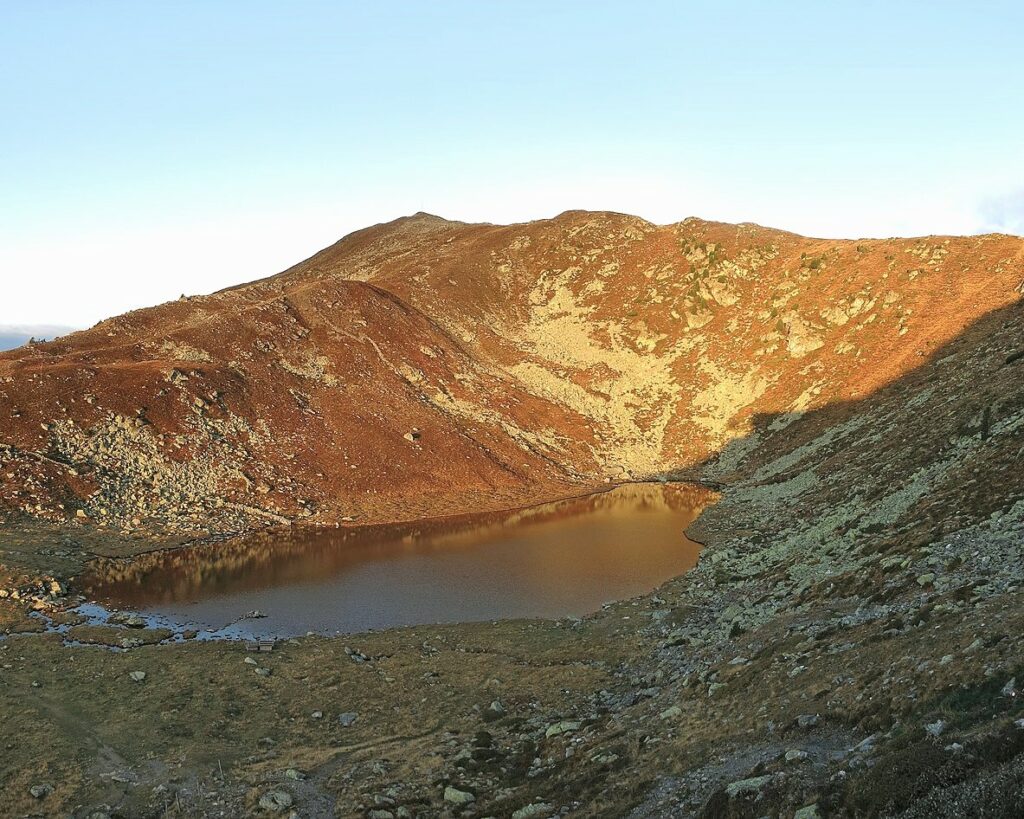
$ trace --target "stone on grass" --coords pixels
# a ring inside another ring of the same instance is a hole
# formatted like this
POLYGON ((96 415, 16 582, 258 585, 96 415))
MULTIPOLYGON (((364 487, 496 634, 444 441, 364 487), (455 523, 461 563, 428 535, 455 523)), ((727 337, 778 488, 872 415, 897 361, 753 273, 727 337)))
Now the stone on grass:
POLYGON ((571 733, 578 730, 581 727, 581 723, 577 721, 564 720, 553 724, 548 727, 545 732, 545 737, 550 738, 564 734, 571 733))
POLYGON ((265 810, 277 813, 282 811, 292 806, 293 800, 290 794, 282 790, 272 790, 260 797, 259 802, 259 807, 265 810))
POLYGON ((758 793, 764 789, 772 780, 772 775, 765 775, 732 782, 726 788, 726 793, 730 799, 753 794, 758 793))
POLYGON ((802 714, 797 717, 797 726, 802 729, 807 729, 815 727, 818 724, 819 718, 817 714, 802 714))
POLYGON ((682 709, 677 705, 673 705, 659 713, 659 718, 665 720, 676 719, 682 715, 682 709))
POLYGON ((505 715, 506 711, 500 700, 493 700, 484 712, 483 716, 485 721, 492 721, 500 718, 505 715))
POLYGON ((470 792, 461 790, 450 785, 444 789, 444 801, 457 805, 468 805, 476 800, 475 795, 470 792))
POLYGON ((513 812, 512 819, 542 819, 550 816, 554 810, 553 806, 547 803, 535 803, 527 805, 513 812))

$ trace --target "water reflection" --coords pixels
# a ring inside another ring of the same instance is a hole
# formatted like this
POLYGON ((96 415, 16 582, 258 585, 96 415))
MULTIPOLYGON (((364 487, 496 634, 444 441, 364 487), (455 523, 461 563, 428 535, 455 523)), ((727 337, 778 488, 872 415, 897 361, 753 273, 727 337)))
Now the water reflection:
POLYGON ((419 623, 483 620, 503 617, 580 615, 597 609, 603 601, 639 594, 692 567, 700 547, 685 538, 682 531, 711 499, 707 491, 686 485, 626 485, 604 493, 498 514, 439 519, 408 524, 341 529, 272 531, 223 543, 149 555, 130 561, 99 559, 83 581, 88 597, 109 606, 134 609, 177 621, 218 628, 252 610, 264 611, 268 617, 248 623, 248 633, 278 635, 361 630, 419 623))

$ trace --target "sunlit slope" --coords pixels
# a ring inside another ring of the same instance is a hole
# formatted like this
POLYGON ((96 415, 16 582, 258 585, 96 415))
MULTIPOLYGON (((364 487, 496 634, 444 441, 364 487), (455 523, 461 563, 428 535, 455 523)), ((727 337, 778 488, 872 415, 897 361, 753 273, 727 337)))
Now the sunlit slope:
POLYGON ((811 239, 751 225, 728 225, 692 219, 664 227, 619 214, 570 212, 550 220, 507 226, 463 224, 421 214, 357 232, 277 277, 124 315, 58 341, 0 354, 0 505, 5 513, 133 527, 234 530, 283 521, 389 520, 515 505, 617 479, 687 468, 748 435, 755 413, 800 413, 832 402, 865 396, 911 370, 982 315, 1020 299, 1024 270, 1024 241, 1007 235, 847 241, 811 239))

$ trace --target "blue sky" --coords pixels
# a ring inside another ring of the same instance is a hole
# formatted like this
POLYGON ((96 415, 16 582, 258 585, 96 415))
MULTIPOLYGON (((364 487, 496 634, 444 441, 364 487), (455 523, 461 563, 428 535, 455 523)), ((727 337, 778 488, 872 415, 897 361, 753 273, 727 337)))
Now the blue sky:
POLYGON ((767 224, 814 235, 853 237, 1024 230, 1024 8, 1020 2, 464 2, 52 2, 0 4, 0 284, 0 323, 90 324, 111 313, 274 273, 354 229, 419 210, 472 221, 517 221, 550 216, 569 208, 613 208, 663 223, 693 216, 767 224))

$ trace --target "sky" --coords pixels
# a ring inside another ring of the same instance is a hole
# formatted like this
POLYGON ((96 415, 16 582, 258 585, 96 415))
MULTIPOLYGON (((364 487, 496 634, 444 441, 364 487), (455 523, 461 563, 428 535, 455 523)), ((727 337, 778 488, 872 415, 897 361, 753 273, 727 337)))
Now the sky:
POLYGON ((124 311, 273 274, 361 227, 422 210, 465 221, 522 222, 580 208, 622 211, 663 224, 691 217, 760 223, 816 236, 851 237, 1024 231, 1024 2, 723 2, 566 0, 314 2, 19 2, 0 0, 0 324, 84 326, 124 311))

